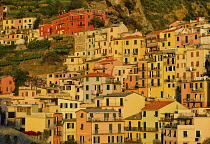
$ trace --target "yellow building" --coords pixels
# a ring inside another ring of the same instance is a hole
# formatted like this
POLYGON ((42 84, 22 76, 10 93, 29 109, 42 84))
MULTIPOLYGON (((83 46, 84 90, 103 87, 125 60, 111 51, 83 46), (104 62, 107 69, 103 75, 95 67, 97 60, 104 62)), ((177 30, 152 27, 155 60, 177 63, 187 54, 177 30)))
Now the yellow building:
POLYGON ((162 126, 160 121, 159 123, 159 120, 162 119, 162 117, 165 117, 165 113, 173 113, 178 110, 187 110, 187 108, 175 101, 155 101, 146 106, 142 109, 142 114, 141 127, 140 131, 143 132, 142 136, 141 138, 143 143, 150 144, 152 144, 154 139, 157 139, 161 141, 161 130, 162 126))
POLYGON ((6 35, 14 33, 13 34, 16 32, 15 27, 15 20, 11 19, 12 20, 3 20, 3 25, 2 25, 4 32, 5 36, 6 35))
POLYGON ((163 138, 162 143, 167 144, 173 143, 182 144, 186 143, 189 144, 200 144, 209 137, 209 131, 210 133, 209 126, 210 126, 209 122, 210 118, 209 116, 210 112, 210 108, 194 108, 192 112, 192 110, 178 110, 176 113, 172 114, 165 114, 165 118, 163 118, 163 122, 165 123, 162 129, 163 133, 163 138))
POLYGON ((145 98, 142 96, 136 93, 130 92, 126 92, 122 93, 113 93, 101 96, 95 97, 94 101, 94 105, 96 105, 91 107, 99 107, 103 109, 105 109, 112 108, 120 113, 122 117, 128 117, 139 112, 141 108, 143 108, 145 105, 145 98))
POLYGON ((141 127, 141 122, 142 116, 141 112, 136 114, 135 114, 124 119, 125 123, 125 143, 139 143, 143 140, 141 140, 141 135, 144 133, 140 131, 141 127))
POLYGON ((23 29, 32 29, 33 27, 34 21, 37 19, 34 17, 29 17, 27 18, 23 18, 23 29))
POLYGON ((132 36, 128 36, 122 39, 124 40, 122 40, 123 46, 123 64, 137 64, 138 60, 144 57, 146 49, 146 47, 145 38, 141 36, 137 35, 135 35, 135 32, 132 36))

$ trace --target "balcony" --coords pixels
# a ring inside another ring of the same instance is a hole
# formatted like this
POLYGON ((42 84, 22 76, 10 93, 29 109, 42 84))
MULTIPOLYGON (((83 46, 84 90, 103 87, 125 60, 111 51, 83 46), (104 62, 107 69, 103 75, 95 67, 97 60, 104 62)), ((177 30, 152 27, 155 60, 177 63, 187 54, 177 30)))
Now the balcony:
POLYGON ((186 67, 186 71, 195 71, 196 69, 197 68, 191 67, 186 67))
POLYGON ((161 77, 160 73, 159 75, 148 75, 148 78, 160 78, 161 77))
POLYGON ((121 118, 113 118, 115 117, 111 118, 96 118, 92 117, 94 118, 89 117, 87 120, 89 122, 123 122, 123 119, 121 118))
POLYGON ((157 132, 158 130, 158 128, 149 127, 143 128, 145 127, 125 127, 125 131, 135 131, 148 132, 157 132))
POLYGON ((163 85, 160 83, 151 83, 150 82, 149 87, 158 87, 163 85))
POLYGON ((127 142, 141 142, 141 138, 125 138, 124 141, 127 142))
POLYGON ((204 101, 202 99, 190 98, 192 99, 188 98, 183 100, 185 103, 189 103, 193 102, 194 103, 199 102, 197 103, 202 102, 204 101))
POLYGON ((78 27, 85 27, 85 24, 79 24, 78 27))
POLYGON ((151 67, 147 69, 151 71, 152 70, 161 70, 161 68, 159 67, 151 67))
POLYGON ((138 56, 138 53, 132 53, 132 56, 138 56))
POLYGON ((124 131, 122 130, 99 130, 95 129, 94 131, 93 129, 93 135, 103 135, 110 134, 108 135, 113 134, 124 134, 124 131))
POLYGON ((50 124, 46 127, 50 129, 55 129, 56 127, 56 125, 54 124, 50 124))
POLYGON ((203 92, 203 89, 199 88, 193 88, 192 90, 191 88, 191 93, 194 93, 203 92))
POLYGON ((54 121, 54 124, 58 126, 59 125, 63 125, 63 122, 61 121, 54 121))
POLYGON ((147 47, 157 47, 158 46, 158 42, 150 42, 152 43, 147 43, 147 47))
POLYGON ((110 79, 108 79, 104 82, 107 84, 121 84, 121 82, 119 81, 114 80, 110 79))
POLYGON ((125 53, 124 56, 126 57, 130 56, 130 53, 125 53))
POLYGON ((165 79, 164 82, 175 82, 175 79, 165 79))
POLYGON ((162 127, 165 128, 177 129, 177 124, 166 124, 166 125, 162 127))
POLYGON ((62 136, 62 131, 54 131, 54 136, 62 136))
POLYGON ((146 71, 146 68, 144 67, 139 67, 138 70, 141 71, 146 71))
POLYGON ((174 118, 172 117, 161 117, 159 121, 170 122, 174 120, 174 118))
POLYGON ((174 63, 170 62, 171 63, 165 62, 164 61, 164 65, 175 65, 175 61, 174 63))

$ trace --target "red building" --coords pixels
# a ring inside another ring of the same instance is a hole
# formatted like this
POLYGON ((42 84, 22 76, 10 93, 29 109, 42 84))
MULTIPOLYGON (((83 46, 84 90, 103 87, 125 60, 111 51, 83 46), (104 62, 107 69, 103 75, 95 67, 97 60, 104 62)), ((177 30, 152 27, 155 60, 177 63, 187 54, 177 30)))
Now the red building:
POLYGON ((65 13, 65 12, 57 17, 57 19, 52 21, 51 24, 45 24, 39 28, 40 30, 40 36, 43 37, 47 37, 53 34, 73 34, 76 32, 84 30, 89 30, 94 29, 94 27, 91 23, 91 19, 94 17, 98 17, 104 20, 106 20, 106 12, 102 10, 90 9, 76 9, 78 10, 73 10, 67 13, 65 13))
POLYGON ((13 77, 9 76, 1 76, 0 79, 0 94, 8 94, 12 93, 13 89, 14 91, 15 85, 15 84, 13 80, 13 77))
POLYGON ((3 7, 0 7, 0 20, 3 20, 4 17, 3 12, 3 7))

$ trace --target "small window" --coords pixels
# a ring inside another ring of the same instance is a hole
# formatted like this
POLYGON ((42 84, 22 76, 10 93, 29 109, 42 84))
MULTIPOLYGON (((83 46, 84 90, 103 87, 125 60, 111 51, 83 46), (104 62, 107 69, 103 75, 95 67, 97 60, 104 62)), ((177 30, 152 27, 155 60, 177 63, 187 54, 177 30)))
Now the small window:
POLYGON ((81 112, 80 117, 83 118, 84 116, 83 112, 82 114, 81 112))
POLYGON ((99 81, 99 77, 96 77, 96 81, 99 81))
POLYGON ((129 45, 129 41, 126 41, 126 45, 129 45))
POLYGON ((137 44, 137 40, 134 40, 134 44, 136 45, 137 44))
POLYGON ((89 77, 86 77, 86 82, 90 81, 89 80, 89 77))
POLYGON ((145 132, 143 137, 144 137, 145 140, 146 138, 146 134, 145 132))
POLYGON ((183 131, 183 137, 188 137, 187 132, 188 131, 183 131))

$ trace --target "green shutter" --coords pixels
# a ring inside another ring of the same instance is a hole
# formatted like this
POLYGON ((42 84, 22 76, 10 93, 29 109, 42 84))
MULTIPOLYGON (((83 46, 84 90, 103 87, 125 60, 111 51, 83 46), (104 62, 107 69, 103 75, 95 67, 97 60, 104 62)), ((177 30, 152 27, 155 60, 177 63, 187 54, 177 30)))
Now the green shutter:
POLYGON ((200 131, 196 131, 196 137, 200 137, 200 131))
POLYGON ((187 137, 187 131, 183 131, 183 137, 187 137))
POLYGON ((99 77, 96 77, 96 81, 99 81, 99 77))
POLYGON ((86 82, 90 81, 89 80, 89 77, 86 77, 86 82))

